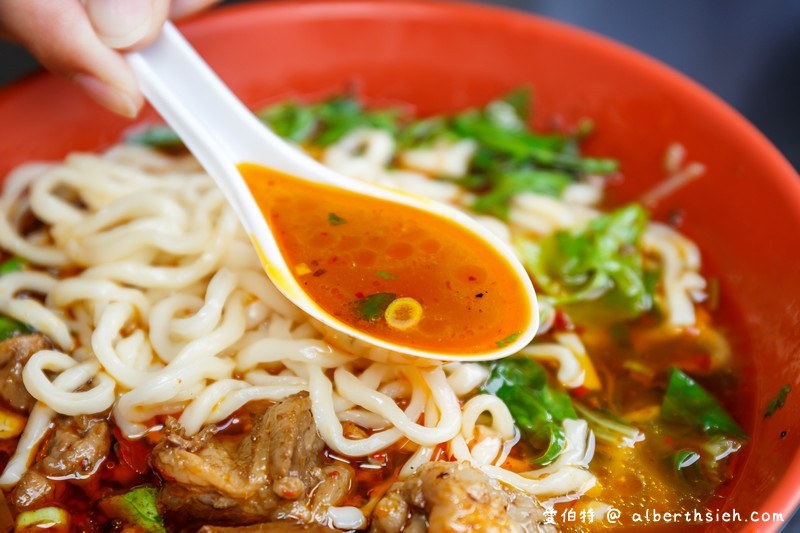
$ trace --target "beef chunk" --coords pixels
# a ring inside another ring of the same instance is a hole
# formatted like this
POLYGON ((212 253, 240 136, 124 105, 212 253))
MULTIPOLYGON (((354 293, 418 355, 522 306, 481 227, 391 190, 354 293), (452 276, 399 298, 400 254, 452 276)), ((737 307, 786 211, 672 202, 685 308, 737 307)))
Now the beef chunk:
POLYGON ((88 416, 75 417, 61 417, 57 419, 51 435, 40 454, 41 458, 33 464, 23 476, 11 494, 11 500, 19 510, 34 506, 39 506, 53 500, 59 481, 80 484, 93 474, 108 455, 111 447, 111 432, 107 420, 88 416))
POLYGON ((518 491, 503 488, 480 471, 465 464, 446 462, 432 462, 424 465, 412 476, 402 482, 395 483, 377 505, 372 515, 372 531, 376 533, 422 532, 459 533, 469 532, 482 533, 513 533, 555 532, 557 528, 544 524, 543 509, 535 500, 518 491))
POLYGON ((313 522, 317 513, 330 505, 337 505, 349 492, 353 474, 352 468, 343 464, 323 464, 323 442, 317 434, 310 408, 310 401, 306 393, 300 393, 268 408, 239 443, 220 437, 214 427, 208 427, 195 436, 187 438, 175 420, 168 420, 165 427, 165 437, 153 451, 153 464, 167 481, 159 496, 159 502, 166 510, 178 512, 208 523, 222 523, 226 525, 244 525, 288 518, 307 523, 313 522))
POLYGON ((0 382, 0 395, 9 406, 20 411, 29 412, 36 401, 27 391, 22 381, 22 369, 32 355, 42 350, 52 348, 50 341, 44 336, 40 334, 33 334, 29 335, 20 335, 0 342, 0 382))

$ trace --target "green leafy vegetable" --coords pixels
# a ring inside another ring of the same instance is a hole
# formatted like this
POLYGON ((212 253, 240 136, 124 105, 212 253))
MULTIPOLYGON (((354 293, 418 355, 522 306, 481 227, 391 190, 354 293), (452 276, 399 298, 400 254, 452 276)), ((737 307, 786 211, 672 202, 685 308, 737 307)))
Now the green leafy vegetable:
POLYGON ((647 214, 641 206, 632 204, 611 213, 597 217, 580 229, 558 232, 537 242, 529 240, 519 240, 517 245, 522 255, 525 266, 545 293, 555 298, 559 305, 603 299, 603 305, 622 311, 630 317, 634 317, 652 308, 654 284, 644 269, 642 254, 638 246, 640 237, 647 223, 647 214))
POLYGON ((28 326, 7 316, 0 316, 0 341, 6 340, 18 335, 30 333, 33 330, 28 326))
POLYGON ((27 264, 27 260, 17 256, 15 256, 10 258, 4 262, 0 264, 0 275, 2 275, 14 272, 21 271, 27 264))
POLYGON ((343 218, 332 212, 331 211, 328 215, 328 220, 330 225, 335 226, 341 225, 347 223, 347 221, 343 218))
POLYGON ((776 411, 784 406, 788 396, 791 390, 791 386, 789 384, 785 384, 780 390, 776 396, 770 401, 766 409, 764 414, 764 418, 768 418, 772 416, 776 411))
POLYGON ((384 314, 390 303, 396 299, 396 294, 383 292, 370 295, 356 302, 359 317, 365 320, 372 321, 379 320, 384 314))
POLYGON ((163 518, 158 511, 157 502, 158 488, 151 486, 142 486, 133 489, 126 493, 105 498, 99 504, 102 511, 111 518, 118 519, 139 527, 148 533, 162 533, 166 532, 163 518))
POLYGON ((269 125, 276 134, 288 140, 298 143, 303 143, 309 140, 318 126, 317 118, 310 107, 292 102, 286 102, 268 108, 262 111, 258 114, 259 118, 264 122, 269 125))
POLYGON ((400 111, 396 109, 365 110, 357 99, 347 96, 333 97, 317 104, 304 104, 293 102, 282 103, 265 109, 258 113, 259 118, 269 125, 278 135, 298 143, 309 143, 319 146, 327 146, 336 142, 352 131, 359 128, 374 128, 387 130, 393 133, 397 131, 400 111))
MULTIPOLYGON (((452 117, 446 130, 449 134, 474 140, 478 146, 468 179, 456 181, 465 188, 482 194, 472 207, 477 211, 491 214, 505 219, 508 214, 508 203, 513 196, 522 192, 532 192, 556 197, 560 196, 566 186, 584 174, 606 174, 616 171, 618 167, 616 161, 581 157, 577 140, 588 133, 587 127, 580 127, 576 135, 551 134, 536 134, 529 129, 530 89, 522 88, 500 99, 491 102, 481 109, 472 109, 452 117)), ((437 122, 439 136, 444 128, 437 122)))
POLYGON ((403 127, 399 130, 397 139, 398 143, 401 148, 418 148, 425 147, 438 140, 448 140, 456 138, 455 134, 451 129, 447 117, 437 116, 411 122, 403 127))
POLYGON ((507 219, 510 201, 516 195, 523 192, 533 192, 555 197, 559 196, 565 187, 573 181, 572 177, 567 173, 559 171, 527 169, 522 169, 503 174, 498 178, 490 191, 476 199, 472 206, 476 212, 490 214, 502 219, 507 219))
POLYGON ((168 126, 161 125, 148 128, 131 134, 126 137, 126 142, 133 144, 139 144, 170 151, 180 150, 184 148, 183 143, 176 133, 168 126))
MULTIPOLYGON (((33 331, 29 326, 12 318, 0 315, 0 341, 6 340, 15 336, 29 333, 33 331)), ((0 276, 22 270, 27 263, 26 260, 16 256, 11 258, 0 264, 0 276)))
POLYGON ((398 279, 398 276, 394 274, 388 272, 382 271, 376 272, 376 276, 382 279, 387 280, 394 280, 398 279))
POLYGON ((665 396, 662 405, 660 415, 661 419, 670 422, 681 424, 701 430, 709 435, 722 435, 734 437, 746 440, 747 436, 715 398, 690 377, 678 369, 672 368, 665 396))
POLYGON ((547 380, 547 373, 541 365, 529 358, 516 356, 507 358, 491 364, 490 376, 480 391, 497 396, 505 403, 522 433, 533 445, 545 448, 544 453, 533 462, 537 464, 546 464, 551 462, 563 451, 566 441, 564 430, 561 424, 564 420, 578 418, 567 393, 550 385, 547 380))

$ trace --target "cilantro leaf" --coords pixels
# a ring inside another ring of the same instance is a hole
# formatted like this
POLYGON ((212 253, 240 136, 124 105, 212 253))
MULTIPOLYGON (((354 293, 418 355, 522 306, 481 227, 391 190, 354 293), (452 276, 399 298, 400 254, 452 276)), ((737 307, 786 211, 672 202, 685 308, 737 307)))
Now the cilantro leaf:
POLYGON ((331 211, 328 215, 328 221, 330 225, 335 226, 341 225, 347 223, 347 220, 332 212, 331 211))
POLYGON ((480 213, 490 214, 507 220, 510 202, 515 195, 524 192, 531 192, 556 197, 560 196, 564 188, 573 181, 569 175, 560 171, 525 169, 519 169, 502 175, 496 182, 493 187, 488 193, 478 197, 472 205, 473 210, 480 213))
POLYGON ((501 340, 496 341, 497 346, 502 348, 507 346, 515 341, 520 336, 520 332, 515 332, 501 340))
POLYGON ((176 151, 184 149, 184 144, 180 138, 169 126, 163 125, 156 125, 132 133, 126 136, 126 142, 132 144, 138 144, 169 151, 176 151))
POLYGON ((603 299, 603 303, 621 311, 631 318, 652 309, 654 282, 644 269, 642 254, 638 244, 647 222, 647 214, 641 206, 633 204, 611 213, 594 218, 584 228, 558 232, 539 241, 521 240, 517 242, 525 266, 545 293, 555 298, 559 305, 603 299))
POLYGON ((296 143, 303 143, 308 141, 318 126, 318 121, 310 107, 293 102, 285 102, 265 109, 258 113, 259 119, 266 123, 277 135, 296 143))
POLYGON ((360 300, 356 301, 358 316, 364 320, 373 321, 379 320, 384 314, 390 303, 396 299, 396 294, 383 292, 370 295, 360 300))

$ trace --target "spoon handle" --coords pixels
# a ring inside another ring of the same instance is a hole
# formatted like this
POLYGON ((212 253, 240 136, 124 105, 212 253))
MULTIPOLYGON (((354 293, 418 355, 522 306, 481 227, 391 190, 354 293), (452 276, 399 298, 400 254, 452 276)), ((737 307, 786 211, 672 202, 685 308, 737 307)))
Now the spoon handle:
POLYGON ((142 91, 146 98, 178 135, 223 191, 247 230, 258 237, 265 237, 263 218, 236 166, 240 162, 254 162, 289 174, 314 175, 318 164, 284 141, 271 131, 248 110, 213 71, 171 23, 167 21, 156 41, 144 49, 127 54, 127 60, 136 74, 142 91))

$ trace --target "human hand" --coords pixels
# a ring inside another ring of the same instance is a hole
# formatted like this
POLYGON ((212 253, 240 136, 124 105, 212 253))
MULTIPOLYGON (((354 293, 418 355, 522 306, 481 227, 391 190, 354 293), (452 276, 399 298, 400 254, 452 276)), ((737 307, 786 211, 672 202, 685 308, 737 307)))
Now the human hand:
POLYGON ((137 115, 144 101, 134 75, 119 51, 132 50, 148 44, 157 36, 165 20, 189 15, 214 3, 219 0, 0 0, 0 36, 16 41, 30 51, 44 67, 74 82, 99 103, 118 114, 131 118, 137 115))

